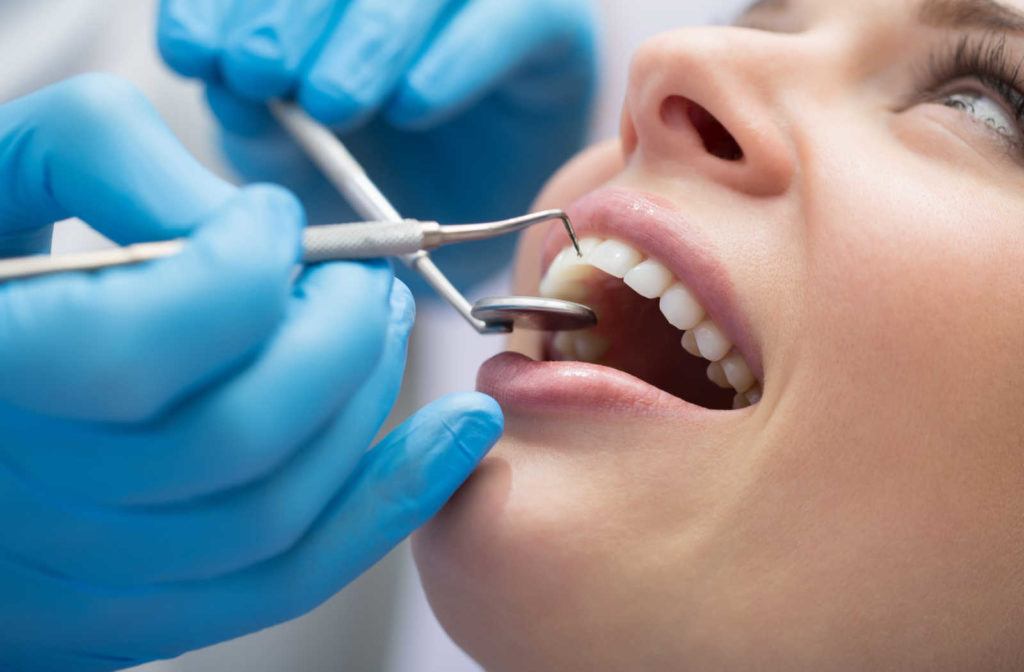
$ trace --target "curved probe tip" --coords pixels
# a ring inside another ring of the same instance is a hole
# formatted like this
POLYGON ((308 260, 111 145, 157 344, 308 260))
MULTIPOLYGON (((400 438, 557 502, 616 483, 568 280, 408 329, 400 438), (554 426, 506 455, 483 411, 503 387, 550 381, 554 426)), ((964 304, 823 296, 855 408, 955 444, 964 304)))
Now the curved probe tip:
POLYGON ((566 230, 574 247, 578 257, 581 258, 583 257, 581 249, 569 215, 563 211, 560 213, 559 217, 563 222, 566 230))

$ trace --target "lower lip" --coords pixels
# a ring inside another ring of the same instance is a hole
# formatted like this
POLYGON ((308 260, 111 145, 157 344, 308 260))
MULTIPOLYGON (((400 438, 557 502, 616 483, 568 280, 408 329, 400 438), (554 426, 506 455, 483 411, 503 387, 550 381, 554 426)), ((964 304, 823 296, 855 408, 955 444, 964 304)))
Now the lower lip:
POLYGON ((477 390, 494 397, 505 410, 559 415, 572 414, 588 415, 613 413, 637 416, 661 416, 670 415, 675 418, 689 415, 697 418, 726 412, 707 409, 684 401, 623 372, 607 367, 577 362, 539 362, 517 353, 505 352, 483 363, 477 375, 477 390))

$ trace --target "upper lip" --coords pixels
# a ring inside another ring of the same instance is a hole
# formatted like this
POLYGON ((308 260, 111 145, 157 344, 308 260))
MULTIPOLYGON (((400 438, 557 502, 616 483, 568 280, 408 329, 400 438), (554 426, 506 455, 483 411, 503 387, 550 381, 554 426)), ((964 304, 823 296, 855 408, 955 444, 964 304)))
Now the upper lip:
MULTIPOLYGON (((662 263, 693 292, 710 317, 722 330, 745 359, 758 380, 764 381, 763 363, 745 318, 738 308, 737 293, 727 270, 716 255, 714 246, 697 224, 671 202, 647 193, 611 188, 592 192, 566 208, 578 237, 612 238, 626 243, 662 263)), ((552 228, 543 244, 542 273, 547 271, 555 256, 566 246, 564 231, 552 228)))

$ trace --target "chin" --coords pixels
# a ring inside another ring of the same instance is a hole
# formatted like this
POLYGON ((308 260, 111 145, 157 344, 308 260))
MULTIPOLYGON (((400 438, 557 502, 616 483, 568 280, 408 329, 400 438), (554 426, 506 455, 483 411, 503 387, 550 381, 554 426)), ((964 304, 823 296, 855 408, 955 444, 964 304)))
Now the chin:
POLYGON ((595 604, 590 609, 586 601, 599 599, 601 592, 572 542, 573 530, 578 535, 582 522, 559 501, 560 494, 521 459, 528 448, 511 436, 501 443, 439 514, 413 537, 414 556, 428 598, 437 618, 454 641, 489 672, 581 669, 577 636, 589 639, 593 626, 587 624, 586 613, 601 613, 595 604))
POLYGON ((522 584, 524 569, 503 549, 510 545, 504 512, 508 499, 512 476, 510 464, 500 456, 501 449, 496 447, 492 456, 487 458, 468 481, 433 519, 413 536, 413 552, 420 576, 433 611, 448 634, 461 648, 488 670, 502 668, 493 666, 515 647, 517 610, 509 609, 508 602, 516 597, 516 584, 522 584))

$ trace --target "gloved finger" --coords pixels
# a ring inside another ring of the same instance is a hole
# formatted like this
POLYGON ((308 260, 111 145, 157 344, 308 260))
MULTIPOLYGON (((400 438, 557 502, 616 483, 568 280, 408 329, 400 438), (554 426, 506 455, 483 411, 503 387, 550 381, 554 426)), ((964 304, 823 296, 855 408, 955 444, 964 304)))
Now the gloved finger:
MULTIPOLYGON (((392 272, 385 262, 370 264, 332 264, 314 268, 302 279, 288 308, 288 318, 254 362, 221 385, 190 401, 163 421, 146 428, 144 433, 112 432, 107 427, 68 422, 55 427, 49 418, 31 420, 8 418, 0 409, 0 425, 12 439, 0 451, 19 471, 62 495, 94 505, 114 506, 163 505, 192 500, 267 479, 307 443, 353 404, 388 410, 394 394, 385 386, 373 383, 374 370, 384 368, 396 388, 404 367, 404 343, 412 322, 412 301, 403 285, 392 285, 392 272), (44 424, 55 437, 45 455, 31 449, 35 426, 44 424)), ((363 413, 346 426, 354 434, 365 425, 372 425, 373 414, 363 413)), ((359 453, 369 445, 378 427, 371 427, 359 453)))
POLYGON ((229 132, 247 138, 261 139, 269 135, 276 136, 284 135, 283 131, 274 119, 264 103, 253 102, 239 97, 224 85, 213 83, 206 87, 206 99, 211 109, 223 128, 229 132))
POLYGON ((268 338, 284 317, 304 217, 300 206, 291 194, 277 187, 253 187, 244 191, 209 224, 199 229, 181 254, 144 265, 109 270, 94 274, 65 274, 0 285, 0 379, 0 401, 32 412, 71 419, 135 423, 153 420, 180 399, 209 384, 244 360, 268 338))
POLYGON ((344 9, 345 2, 337 0, 246 0, 237 4, 223 26, 224 46, 220 64, 224 80, 235 94, 250 101, 263 101, 290 93, 297 82, 301 67, 310 53, 315 51, 327 31, 344 9))
POLYGON ((420 129, 435 126, 457 115, 496 89, 526 65, 538 59, 558 61, 560 75, 555 85, 542 92, 523 91, 527 98, 533 96, 545 107, 557 107, 559 100, 578 98, 581 94, 572 85, 589 89, 589 72, 593 68, 594 46, 589 25, 592 10, 581 0, 522 0, 513 3, 506 0, 470 0, 410 68, 397 87, 395 97, 386 110, 388 121, 404 129, 420 129), (578 68, 581 76, 575 78, 565 75, 570 66, 578 68))
POLYGON ((499 438, 503 428, 502 412, 494 400, 477 393, 454 394, 427 406, 395 430, 362 458, 358 467, 311 531, 288 553, 245 573, 232 576, 214 588, 220 594, 247 592, 261 585, 279 609, 274 620, 288 620, 309 611, 354 580, 434 515, 470 475, 484 455, 499 438))
POLYGON ((393 92, 395 84, 412 61, 453 0, 353 0, 328 37, 312 64, 303 75, 298 94, 299 103, 314 117, 331 126, 350 128, 371 116, 393 92))
POLYGON ((30 588, 31 598, 16 590, 9 603, 34 617, 40 604, 59 604, 63 607, 45 615, 48 635, 67 646, 89 651, 95 641, 109 641, 110 632, 123 632, 119 655, 144 661, 153 655, 152 642, 162 642, 163 649, 154 653, 168 657, 280 623, 306 613, 346 586, 440 509, 500 435, 502 424, 500 410, 492 399, 473 393, 451 396, 426 407, 362 458, 358 468, 311 530, 289 552, 251 568, 214 579, 121 590, 70 581, 7 555, 0 560, 11 565, 4 572, 30 588), (96 595, 104 595, 104 609, 94 609, 96 595))
POLYGON ((159 52, 169 66, 183 76, 212 80, 217 78, 219 61, 223 46, 222 27, 234 3, 230 0, 162 0, 158 14, 157 41, 159 52))
POLYGON ((73 216, 79 216, 102 233, 120 243, 171 238, 184 235, 237 194, 237 189, 204 168, 181 145, 144 96, 128 83, 110 75, 82 75, 0 106, 0 234, 25 231, 73 216))
MULTIPOLYGON (((195 473, 178 488, 180 497, 203 487, 208 491, 253 483, 258 492, 244 493, 249 500, 266 500, 266 505, 246 504, 241 506, 266 510, 283 502, 291 502, 293 515, 271 517, 271 522, 283 523, 275 530, 269 525, 266 538, 287 540, 265 542, 264 547, 289 546, 296 530, 309 526, 373 440, 396 400, 405 368, 407 340, 414 320, 415 305, 411 293, 401 282, 394 281, 388 265, 378 262, 373 282, 353 283, 352 264, 321 266, 316 289, 308 281, 306 293, 317 291, 321 316, 318 332, 313 324, 300 331, 292 349, 268 354, 267 365, 255 370, 251 380, 240 380, 237 391, 225 393, 215 404, 189 420, 178 436, 200 435, 220 417, 231 417, 255 408, 272 409, 241 437, 226 433, 219 441, 238 446, 241 438, 250 438, 249 448, 234 447, 212 460, 199 444, 188 456, 197 469, 205 465, 206 475, 198 480, 195 473), (289 454, 280 448, 288 443, 304 446, 298 454, 289 454), (238 474, 237 464, 246 463, 249 474, 238 474), (382 270, 387 270, 387 288, 382 281, 382 270), (343 285, 355 285, 343 292, 343 285), (218 470, 224 475, 215 481, 218 470)), ((136 500, 150 499, 148 492, 138 488, 136 500)), ((146 461, 139 461, 139 469, 145 469, 146 461)))
MULTIPOLYGON (((311 527, 364 454, 395 400, 404 367, 405 345, 411 323, 411 294, 399 284, 390 300, 382 293, 392 319, 380 318, 379 330, 346 314, 348 325, 338 324, 339 309, 330 310, 328 299, 344 302, 347 297, 337 295, 338 281, 351 280, 352 273, 341 273, 324 286, 308 289, 320 293, 320 311, 333 313, 327 318, 311 314, 286 328, 292 333, 271 346, 265 370, 240 383, 225 402, 237 406, 213 410, 213 417, 191 417, 192 442, 175 451, 176 434, 159 434, 137 446, 139 454, 109 451, 102 445, 89 453, 103 461, 125 459, 121 480, 152 481, 151 472, 170 472, 189 486, 208 477, 206 471, 231 477, 238 471, 258 470, 260 477, 246 487, 227 488, 210 497, 195 497, 167 506, 99 507, 87 502, 69 509, 28 491, 0 511, 0 525, 27 516, 37 524, 17 536, 0 542, 11 553, 34 558, 51 572, 106 586, 127 587, 218 576, 258 564, 287 550, 311 527), (345 344, 330 353, 332 334, 345 344), (363 343, 351 342, 354 331, 361 331, 363 343)), ((63 472, 84 467, 77 477, 90 481, 97 473, 80 457, 58 467, 63 472)), ((20 487, 0 474, 0 497, 8 497, 20 487)), ((91 485, 102 490, 110 479, 105 472, 91 485)), ((35 474, 21 478, 22 485, 34 483, 35 474)), ((138 486, 114 481, 113 488, 138 486)), ((67 494, 45 481, 48 490, 67 494)), ((345 270, 324 266, 319 271, 345 270)))

